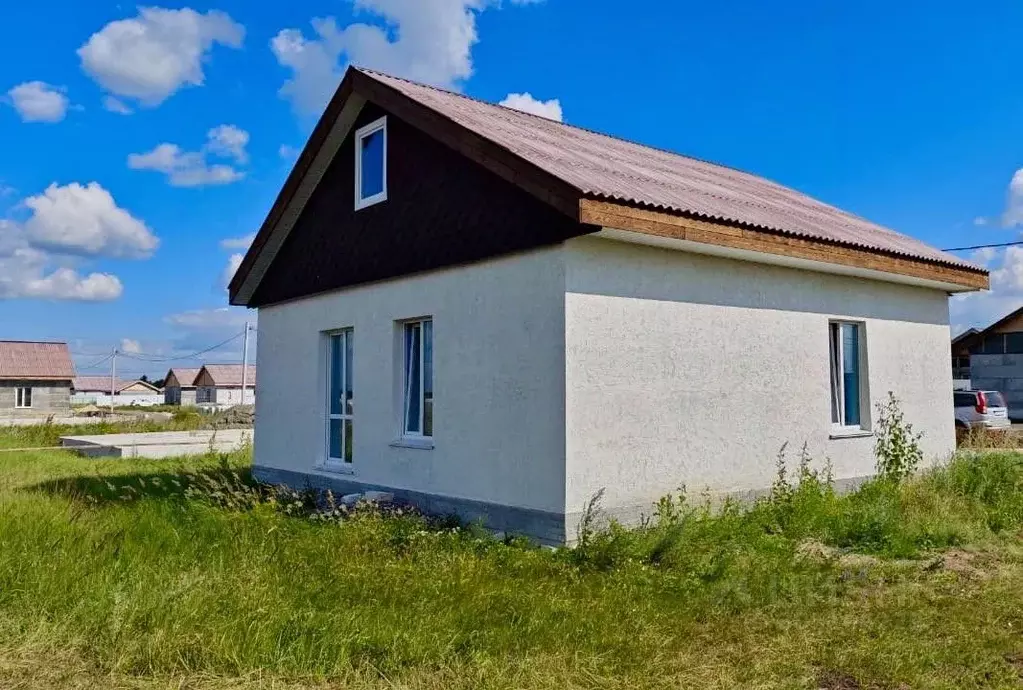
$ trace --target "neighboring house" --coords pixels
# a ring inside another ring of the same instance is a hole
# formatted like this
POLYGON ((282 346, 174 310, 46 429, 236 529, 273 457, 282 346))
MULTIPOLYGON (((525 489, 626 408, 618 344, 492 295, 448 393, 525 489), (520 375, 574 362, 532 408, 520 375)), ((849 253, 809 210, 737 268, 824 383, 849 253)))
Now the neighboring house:
POLYGON ((123 405, 149 406, 161 404, 164 400, 163 391, 147 382, 139 380, 127 380, 117 379, 112 382, 110 376, 87 376, 75 378, 72 383, 72 404, 123 405), (113 388, 113 396, 110 395, 113 388))
POLYGON ((66 343, 51 342, 0 341, 0 418, 23 417, 40 417, 69 414, 71 382, 75 375, 74 368, 66 343))
POLYGON ((968 379, 971 388, 978 390, 996 390, 1002 392, 1008 405, 1010 418, 1023 419, 1023 306, 998 320, 982 330, 972 329, 954 339, 952 345, 953 366, 959 364, 958 375, 954 379, 968 379))
POLYGON ((953 390, 965 390, 971 388, 970 354, 966 344, 973 335, 979 332, 977 328, 970 328, 952 339, 951 344, 953 390))
POLYGON ((680 488, 726 492, 768 488, 775 476, 778 452, 787 445, 791 462, 802 445, 843 484, 872 475, 876 406, 894 390, 930 461, 950 456, 955 446, 949 352, 948 295, 988 287, 987 271, 917 241, 750 174, 614 138, 381 74, 350 68, 230 284, 231 303, 259 309, 259 370, 254 475, 265 481, 351 492, 384 489, 433 513, 451 513, 554 543, 573 539, 587 502, 603 491, 601 509, 630 523, 653 512, 655 500, 680 488))
POLYGON ((202 405, 206 404, 221 407, 227 407, 244 404, 251 405, 255 403, 256 367, 249 365, 246 372, 243 376, 243 366, 239 364, 209 364, 203 366, 195 378, 196 392, 196 403, 202 405), (245 388, 243 396, 243 382, 245 388))
POLYGON ((166 375, 164 383, 164 404, 173 405, 194 406, 196 402, 196 394, 195 379, 200 370, 196 368, 171 368, 166 375))

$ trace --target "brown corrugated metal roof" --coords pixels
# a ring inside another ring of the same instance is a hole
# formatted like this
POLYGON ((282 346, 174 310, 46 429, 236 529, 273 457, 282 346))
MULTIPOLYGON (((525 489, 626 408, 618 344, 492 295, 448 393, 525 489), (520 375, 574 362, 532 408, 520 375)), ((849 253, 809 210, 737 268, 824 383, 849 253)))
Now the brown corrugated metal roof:
POLYGON ((605 135, 362 68, 361 73, 391 87, 467 129, 495 143, 573 187, 586 196, 768 230, 792 236, 813 239, 981 271, 979 267, 908 236, 896 232, 758 176, 727 167, 605 135))
MULTIPOLYGON (((77 392, 97 392, 109 394, 111 389, 111 380, 109 376, 80 376, 74 378, 72 382, 73 389, 77 392)), ((116 378, 114 391, 119 390, 128 382, 116 378)))
MULTIPOLYGON (((242 374, 243 366, 239 364, 209 364, 204 366, 217 387, 224 386, 242 386, 242 374)), ((255 366, 249 365, 247 374, 246 383, 249 386, 254 386, 256 379, 256 370, 255 366)))
POLYGON ((49 342, 0 341, 0 379, 42 379, 71 380, 76 376, 68 348, 67 343, 49 342))
POLYGON ((200 368, 171 368, 168 373, 167 378, 168 378, 172 375, 176 378, 181 388, 193 388, 195 379, 200 372, 200 368))

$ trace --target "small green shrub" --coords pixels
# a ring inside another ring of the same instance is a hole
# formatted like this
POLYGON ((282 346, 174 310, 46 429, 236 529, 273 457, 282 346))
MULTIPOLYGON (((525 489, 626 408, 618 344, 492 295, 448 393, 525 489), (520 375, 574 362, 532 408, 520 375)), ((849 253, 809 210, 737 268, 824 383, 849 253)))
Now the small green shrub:
POLYGON ((875 446, 876 468, 878 476, 884 480, 896 483, 901 482, 916 471, 923 459, 923 453, 919 443, 923 433, 914 433, 912 425, 906 422, 898 401, 893 392, 889 391, 887 400, 878 404, 878 417, 875 446))

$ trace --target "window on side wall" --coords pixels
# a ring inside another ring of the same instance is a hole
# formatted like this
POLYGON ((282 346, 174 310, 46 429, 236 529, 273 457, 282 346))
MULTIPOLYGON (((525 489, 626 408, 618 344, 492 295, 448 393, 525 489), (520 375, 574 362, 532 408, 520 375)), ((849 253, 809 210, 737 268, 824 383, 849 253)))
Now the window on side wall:
POLYGON ((327 433, 327 466, 337 468, 351 467, 353 462, 354 412, 353 385, 354 331, 349 328, 327 334, 328 342, 328 359, 327 374, 328 378, 327 433))
POLYGON ((358 210, 385 201, 387 197, 387 125, 386 116, 357 130, 355 137, 355 207, 358 210))
POLYGON ((403 370, 402 395, 402 436, 408 438, 433 438, 433 370, 432 357, 433 351, 432 322, 431 318, 405 322, 402 326, 403 370))
POLYGON ((862 324, 850 322, 833 322, 829 324, 831 401, 832 426, 839 429, 858 430, 866 429, 869 406, 865 368, 864 329, 862 324))
POLYGON ((20 387, 16 389, 16 398, 15 407, 20 408, 32 408, 32 387, 20 387))

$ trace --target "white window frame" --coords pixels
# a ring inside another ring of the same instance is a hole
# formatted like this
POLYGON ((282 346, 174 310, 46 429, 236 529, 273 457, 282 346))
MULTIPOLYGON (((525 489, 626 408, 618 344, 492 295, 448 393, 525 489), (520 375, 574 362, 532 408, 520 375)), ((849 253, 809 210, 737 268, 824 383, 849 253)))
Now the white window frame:
POLYGON ((385 116, 357 130, 355 136, 355 209, 359 210, 387 200, 388 182, 388 146, 387 117, 385 116), (362 194, 362 167, 363 139, 378 132, 383 132, 382 191, 372 196, 364 198, 362 194))
MULTIPOLYGON (((354 327, 348 327, 324 332, 326 345, 325 350, 326 393, 325 398, 326 404, 325 413, 325 442, 323 468, 343 472, 352 472, 355 464, 354 446, 351 454, 352 462, 345 461, 346 449, 346 438, 344 432, 344 421, 354 424, 354 410, 349 414, 346 400, 342 399, 339 413, 331 413, 331 381, 333 377, 333 363, 331 355, 331 339, 336 336, 341 336, 342 360, 342 371, 341 382, 342 394, 346 390, 345 379, 347 360, 346 355, 349 339, 352 343, 353 357, 352 367, 354 370, 354 327), (341 421, 340 457, 331 457, 331 443, 330 430, 332 421, 341 421)), ((354 398, 354 372, 352 372, 353 388, 353 400, 354 398)), ((353 431, 353 447, 354 445, 354 429, 353 431)))
MULTIPOLYGON (((426 397, 425 385, 426 357, 425 337, 426 323, 430 324, 432 341, 433 317, 421 317, 399 322, 399 339, 401 351, 400 416, 399 426, 401 439, 432 447, 434 428, 428 436, 425 431, 426 397), (407 429, 408 410, 411 382, 409 378, 411 371, 409 364, 410 353, 406 346, 406 330, 417 325, 420 327, 419 367, 419 432, 407 429)), ((431 357, 433 353, 433 347, 431 347, 431 357)))
POLYGON ((15 408, 20 409, 30 409, 33 405, 33 388, 29 386, 27 387, 16 387, 15 392, 16 397, 15 404, 15 408), (24 403, 27 392, 28 404, 24 403))
POLYGON ((867 373, 866 340, 866 329, 864 323, 850 320, 830 320, 828 324, 828 346, 829 392, 832 398, 829 402, 829 413, 834 415, 831 420, 833 435, 868 433, 870 428, 870 418, 869 381, 867 373), (856 329, 858 347, 857 358, 858 388, 860 424, 852 425, 845 424, 845 395, 844 366, 845 356, 842 326, 851 326, 856 329), (831 358, 833 349, 835 357, 831 358))

